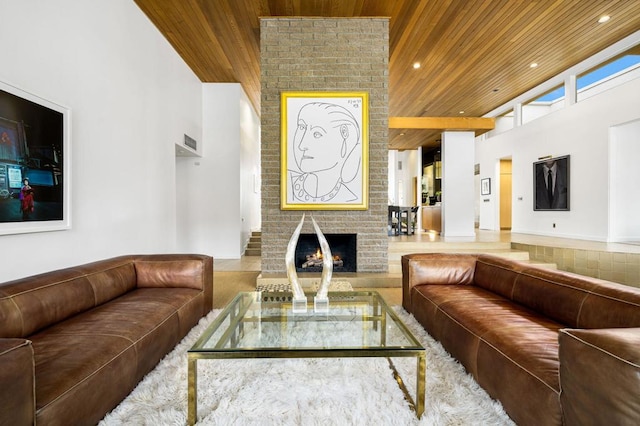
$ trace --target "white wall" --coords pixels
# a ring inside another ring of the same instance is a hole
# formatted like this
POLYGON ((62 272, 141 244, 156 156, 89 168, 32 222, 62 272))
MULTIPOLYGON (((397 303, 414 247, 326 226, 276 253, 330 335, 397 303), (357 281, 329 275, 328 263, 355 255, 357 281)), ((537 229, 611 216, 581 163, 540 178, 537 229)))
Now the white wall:
POLYGON ((389 205, 398 205, 398 185, 396 177, 397 163, 397 156, 399 152, 395 150, 389 150, 388 153, 388 201, 389 205))
POLYGON ((628 241, 640 241, 640 192, 634 184, 635 191, 629 193, 629 183, 637 184, 640 180, 640 168, 638 164, 640 157, 640 119, 636 121, 622 124, 611 129, 610 151, 610 168, 611 172, 610 183, 610 230, 609 241, 623 242, 628 241))
MULTIPOLYGON (((559 110, 519 127, 489 138, 478 138, 476 142, 476 162, 481 164, 481 171, 491 171, 492 183, 499 182, 496 164, 500 158, 511 157, 513 161, 513 209, 512 232, 606 241, 608 236, 609 153, 608 148, 610 127, 640 118, 640 79, 636 79, 568 107, 559 110), (533 211, 533 162, 545 155, 570 155, 570 211, 533 211)), ((490 229, 499 229, 498 208, 482 208, 480 221, 484 224, 491 223, 490 229)), ((626 181, 619 190, 637 194, 636 183, 626 181)), ((499 199, 492 196, 491 203, 498 203, 499 199)))
POLYGON ((241 201, 240 212, 242 220, 242 231, 241 235, 242 251, 246 247, 252 231, 259 231, 261 227, 261 165, 260 120, 245 92, 241 89, 240 108, 240 175, 241 201))
MULTIPOLYGON (((389 202, 393 205, 409 206, 414 205, 413 201, 415 196, 413 186, 414 179, 421 175, 420 170, 421 159, 417 150, 408 150, 404 151, 390 150, 388 154, 389 160, 389 202)), ((418 178, 418 187, 421 181, 418 178)), ((418 200, 418 205, 420 204, 420 200, 418 200)))
POLYGON ((218 258, 232 259, 241 257, 251 230, 260 229, 260 194, 254 192, 254 173, 259 173, 259 120, 240 85, 236 83, 209 83, 203 85, 203 149, 201 158, 177 158, 178 194, 184 213, 178 219, 178 245, 180 250, 208 254, 218 258))
POLYGON ((0 27, 3 50, 0 80, 41 97, 70 108, 72 112, 72 230, 0 236, 1 254, 0 282, 125 253, 169 252, 176 249, 175 161, 174 144, 182 140, 184 132, 199 139, 201 132, 201 83, 137 6, 131 0, 59 0, 54 2, 14 0, 2 0, 3 23, 0 27))
POLYGON ((442 146, 441 150, 442 160, 442 234, 445 238, 450 237, 474 237, 474 217, 475 205, 474 190, 475 186, 474 171, 474 132, 466 131, 445 131, 442 135, 442 146))

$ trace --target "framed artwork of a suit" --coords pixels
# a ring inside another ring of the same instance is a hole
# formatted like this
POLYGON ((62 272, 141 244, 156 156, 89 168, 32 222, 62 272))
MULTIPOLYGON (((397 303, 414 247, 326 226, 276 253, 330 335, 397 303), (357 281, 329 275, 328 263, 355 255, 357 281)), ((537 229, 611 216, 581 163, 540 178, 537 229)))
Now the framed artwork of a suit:
POLYGON ((567 211, 570 210, 569 181, 569 155, 565 156, 549 158, 541 161, 535 162, 533 167, 534 177, 534 210, 538 211, 553 210, 567 211))

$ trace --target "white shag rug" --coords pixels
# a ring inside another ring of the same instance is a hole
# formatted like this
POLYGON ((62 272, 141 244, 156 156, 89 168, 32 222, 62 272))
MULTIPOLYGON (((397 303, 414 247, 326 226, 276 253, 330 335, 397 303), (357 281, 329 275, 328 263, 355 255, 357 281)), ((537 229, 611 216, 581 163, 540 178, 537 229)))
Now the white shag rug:
MULTIPOLYGON (((493 401, 465 371, 461 365, 446 353, 440 344, 431 338, 414 318, 401 308, 395 307, 397 313, 426 349, 427 361, 425 412, 419 421, 408 406, 385 358, 207 360, 198 360, 198 425, 403 425, 446 426, 463 425, 515 425, 505 413, 499 402, 493 401)), ((129 425, 185 425, 187 416, 187 351, 221 310, 214 310, 199 322, 181 342, 146 376, 129 396, 102 420, 99 426, 129 425)), ((415 358, 393 358, 394 363, 415 399, 415 358)))

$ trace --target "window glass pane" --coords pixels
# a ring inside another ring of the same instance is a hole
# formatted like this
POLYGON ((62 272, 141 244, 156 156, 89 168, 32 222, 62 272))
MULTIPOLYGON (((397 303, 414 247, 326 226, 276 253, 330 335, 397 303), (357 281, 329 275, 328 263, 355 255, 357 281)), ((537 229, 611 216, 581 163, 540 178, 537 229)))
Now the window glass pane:
POLYGON ((578 101, 581 101, 632 79, 640 77, 640 46, 636 46, 628 51, 608 61, 597 66, 578 76, 577 81, 578 97, 578 101))
POLYGON ((514 126, 514 113, 512 109, 506 113, 500 116, 496 117, 495 124, 495 128, 490 132, 490 136, 501 133, 508 130, 512 129, 514 126))
POLYGON ((553 88, 542 95, 522 105, 522 123, 524 124, 531 121, 548 114, 564 106, 565 88, 563 84, 553 88))

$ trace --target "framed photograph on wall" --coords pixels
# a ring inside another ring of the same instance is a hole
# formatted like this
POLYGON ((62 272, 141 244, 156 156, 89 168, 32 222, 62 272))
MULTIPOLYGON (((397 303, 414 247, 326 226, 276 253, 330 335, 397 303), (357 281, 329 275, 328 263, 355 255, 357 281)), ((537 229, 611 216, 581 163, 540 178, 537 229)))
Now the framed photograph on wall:
POLYGON ((534 162, 533 166, 534 198, 534 211, 541 211, 551 210, 566 211, 570 210, 570 155, 558 157, 550 157, 540 161, 534 162))
POLYGON ((70 119, 71 113, 69 109, 7 84, 0 82, 0 235, 68 229, 70 225, 70 167, 69 163, 70 143, 70 119))
POLYGON ((481 195, 490 195, 491 193, 491 183, 490 185, 491 179, 489 178, 484 178, 482 179, 481 180, 481 195))
POLYGON ((369 101, 367 92, 281 92, 281 210, 364 210, 368 209, 369 101))

